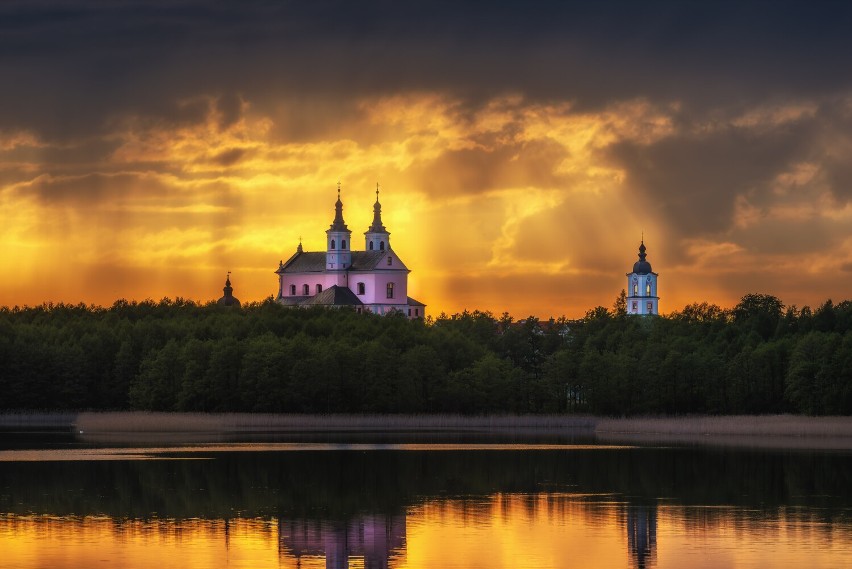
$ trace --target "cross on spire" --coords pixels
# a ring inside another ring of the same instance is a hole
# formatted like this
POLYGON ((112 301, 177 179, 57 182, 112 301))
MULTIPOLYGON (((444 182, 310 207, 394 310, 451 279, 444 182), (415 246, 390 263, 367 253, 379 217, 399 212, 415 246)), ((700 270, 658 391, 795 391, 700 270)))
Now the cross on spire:
POLYGON ((376 190, 377 202, 378 204, 379 198, 379 183, 377 182, 376 186, 376 190))

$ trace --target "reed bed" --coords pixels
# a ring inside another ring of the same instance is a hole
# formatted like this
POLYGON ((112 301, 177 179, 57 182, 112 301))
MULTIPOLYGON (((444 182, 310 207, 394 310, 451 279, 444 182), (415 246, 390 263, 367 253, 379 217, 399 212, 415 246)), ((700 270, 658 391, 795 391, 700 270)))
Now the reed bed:
POLYGON ((9 430, 23 429, 23 430, 46 429, 67 429, 72 427, 77 416, 76 413, 41 412, 23 411, 14 411, 12 412, 0 413, 0 429, 9 430))
POLYGON ((852 438, 852 417, 818 417, 787 415, 773 415, 769 416, 713 416, 670 418, 597 418, 595 430, 597 434, 630 434, 715 436, 765 436, 802 437, 831 437, 852 438))
POLYGON ((75 428, 86 433, 99 432, 217 432, 233 433, 248 432, 313 432, 422 431, 472 431, 594 429, 595 419, 588 417, 546 415, 526 415, 514 416, 504 415, 482 416, 440 415, 323 415, 234 413, 230 414, 120 412, 108 413, 80 413, 75 423, 75 428))

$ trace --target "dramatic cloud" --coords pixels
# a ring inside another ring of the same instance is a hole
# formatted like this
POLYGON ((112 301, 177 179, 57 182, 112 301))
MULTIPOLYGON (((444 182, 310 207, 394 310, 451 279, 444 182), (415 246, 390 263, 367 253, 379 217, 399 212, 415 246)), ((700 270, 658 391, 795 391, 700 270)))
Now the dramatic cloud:
POLYGON ((480 308, 524 314, 577 316, 596 304, 611 305, 633 263, 643 231, 654 268, 660 272, 664 312, 701 299, 729 305, 745 292, 770 292, 798 305, 846 296, 852 247, 852 10, 842 2, 640 3, 629 1, 462 4, 438 2, 170 2, 102 1, 52 2, 36 0, 0 4, 0 200, 5 220, 0 230, 15 277, 0 285, 0 303, 13 304, 58 300, 109 303, 117 297, 217 297, 224 271, 232 270, 240 299, 260 299, 276 291, 272 269, 302 241, 307 249, 321 249, 340 180, 348 223, 357 237, 369 225, 376 182, 381 183, 384 218, 396 249, 412 270, 411 293, 435 311, 480 308))

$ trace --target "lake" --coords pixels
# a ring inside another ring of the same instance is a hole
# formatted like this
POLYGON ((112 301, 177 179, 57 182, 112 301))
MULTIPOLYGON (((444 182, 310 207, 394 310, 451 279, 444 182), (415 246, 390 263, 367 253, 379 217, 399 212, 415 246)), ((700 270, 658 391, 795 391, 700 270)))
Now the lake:
POLYGON ((214 567, 517 568, 647 568, 839 567, 852 565, 852 451, 733 447, 708 445, 602 442, 589 434, 563 435, 478 436, 445 434, 204 437, 138 443, 132 440, 73 436, 67 433, 19 434, 0 432, 0 568, 152 567, 185 569, 214 567))

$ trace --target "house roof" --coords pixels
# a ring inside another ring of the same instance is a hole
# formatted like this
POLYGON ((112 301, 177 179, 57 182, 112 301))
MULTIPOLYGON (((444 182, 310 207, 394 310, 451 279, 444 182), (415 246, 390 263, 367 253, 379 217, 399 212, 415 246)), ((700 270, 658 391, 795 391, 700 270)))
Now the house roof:
MULTIPOLYGON (((352 262, 348 270, 355 271, 366 271, 375 269, 402 270, 409 270, 392 250, 385 251, 351 251, 352 262), (393 257, 392 265, 388 266, 384 260, 389 255, 393 257)), ((284 273, 324 272, 326 268, 326 252, 297 252, 286 262, 281 264, 277 272, 284 273)))
POLYGON ((300 305, 307 306, 315 305, 334 306, 360 306, 364 303, 348 288, 334 285, 321 292, 301 302, 300 305))
POLYGON ((416 300, 411 297, 407 297, 407 302, 408 306, 415 306, 424 307, 427 306, 423 303, 416 300))

